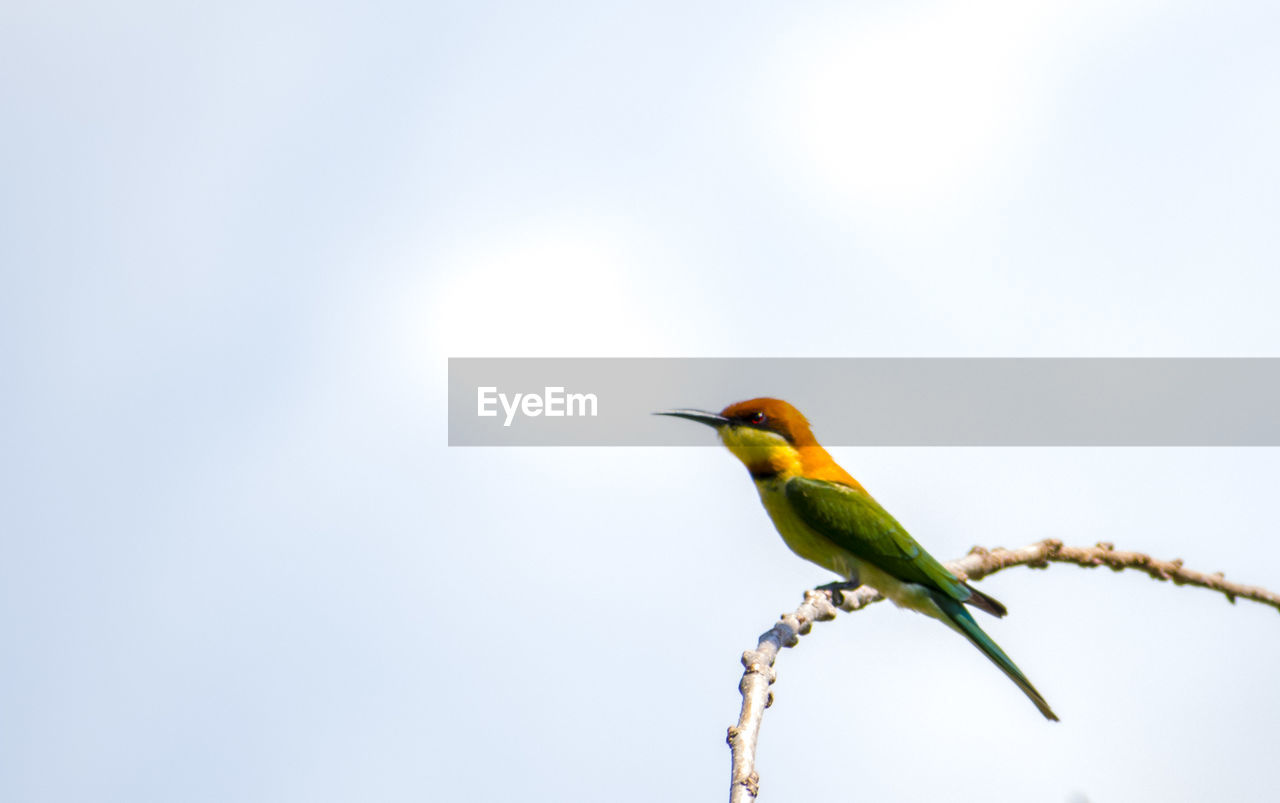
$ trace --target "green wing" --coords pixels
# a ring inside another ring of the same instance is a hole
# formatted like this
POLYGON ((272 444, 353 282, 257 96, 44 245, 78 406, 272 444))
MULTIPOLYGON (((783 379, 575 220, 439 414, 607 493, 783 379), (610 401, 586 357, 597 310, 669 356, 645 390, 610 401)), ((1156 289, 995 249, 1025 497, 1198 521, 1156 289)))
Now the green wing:
POLYGON ((960 602, 970 601, 972 591, 926 551, 866 492, 838 483, 795 477, 785 485, 785 494, 793 509, 805 523, 856 557, 901 580, 921 585, 960 602))

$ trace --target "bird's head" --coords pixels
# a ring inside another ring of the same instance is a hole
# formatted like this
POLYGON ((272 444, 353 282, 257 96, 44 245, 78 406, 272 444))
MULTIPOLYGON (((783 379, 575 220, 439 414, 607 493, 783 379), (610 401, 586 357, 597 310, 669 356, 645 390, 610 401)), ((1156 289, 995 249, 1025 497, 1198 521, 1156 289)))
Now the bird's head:
POLYGON ((807 419, 793 406, 782 400, 770 398, 757 398, 729 405, 719 413, 685 409, 662 411, 656 414, 685 418, 714 427, 722 442, 749 470, 756 479, 800 473, 806 450, 820 449, 813 436, 807 419))

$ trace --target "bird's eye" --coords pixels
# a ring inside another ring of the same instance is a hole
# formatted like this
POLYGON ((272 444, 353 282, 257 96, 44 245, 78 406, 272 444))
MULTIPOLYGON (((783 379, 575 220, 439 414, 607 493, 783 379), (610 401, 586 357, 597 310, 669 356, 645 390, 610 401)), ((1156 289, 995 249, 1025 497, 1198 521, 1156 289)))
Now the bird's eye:
POLYGON ((754 425, 758 425, 763 424, 766 420, 766 415, 761 411, 754 411, 749 417, 749 422, 754 425))

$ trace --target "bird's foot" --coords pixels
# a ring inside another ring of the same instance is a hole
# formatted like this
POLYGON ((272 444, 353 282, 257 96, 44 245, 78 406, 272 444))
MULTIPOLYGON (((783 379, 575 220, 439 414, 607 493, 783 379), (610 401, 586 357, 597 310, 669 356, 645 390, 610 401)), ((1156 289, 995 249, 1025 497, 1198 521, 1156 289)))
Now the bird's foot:
POLYGON ((836 581, 814 587, 816 591, 826 591, 830 593, 833 604, 837 607, 843 606, 844 601, 843 592, 855 590, 861 586, 861 583, 857 581, 836 581))

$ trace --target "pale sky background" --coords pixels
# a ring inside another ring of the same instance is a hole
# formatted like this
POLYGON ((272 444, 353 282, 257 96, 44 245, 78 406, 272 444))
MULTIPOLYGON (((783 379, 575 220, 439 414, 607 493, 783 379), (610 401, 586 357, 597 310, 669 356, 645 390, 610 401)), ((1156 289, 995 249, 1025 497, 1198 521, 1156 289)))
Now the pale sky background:
MULTIPOLYGON (((0 398, 0 801, 696 801, 724 799, 741 651, 826 574, 785 551, 741 467, 722 449, 447 449, 445 359, 458 356, 1280 356, 1280 48, 1280 7, 1273 2, 467 3, 268 3, 6 3, 0 11, 0 357, 5 389, 0 398)), ((982 585, 1012 610, 988 628, 1062 715, 1051 725, 971 647, 932 621, 882 606, 824 625, 783 657, 761 741, 762 800, 1270 801, 1280 701, 1280 620, 1272 610, 1133 576, 1058 567, 1005 572, 982 585)), ((1269 449, 875 449, 840 449, 836 455, 938 557, 1054 536, 1078 544, 1105 540, 1280 589, 1279 452, 1269 449)))

